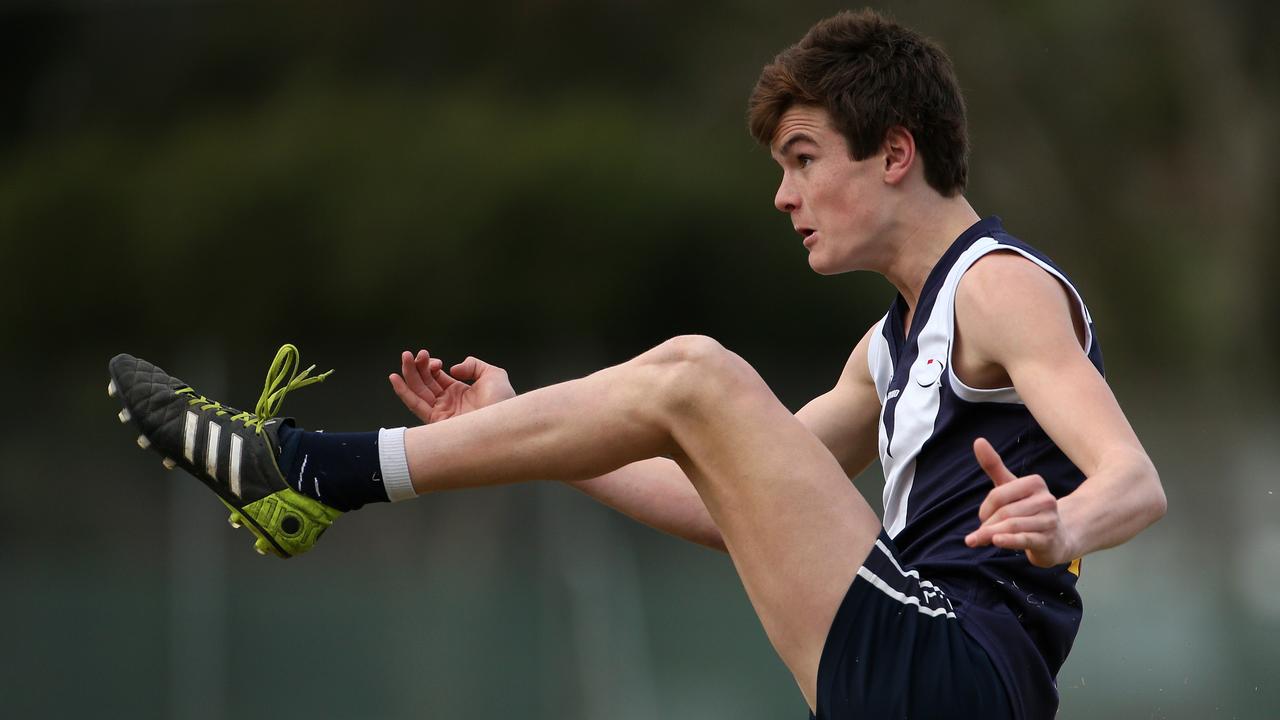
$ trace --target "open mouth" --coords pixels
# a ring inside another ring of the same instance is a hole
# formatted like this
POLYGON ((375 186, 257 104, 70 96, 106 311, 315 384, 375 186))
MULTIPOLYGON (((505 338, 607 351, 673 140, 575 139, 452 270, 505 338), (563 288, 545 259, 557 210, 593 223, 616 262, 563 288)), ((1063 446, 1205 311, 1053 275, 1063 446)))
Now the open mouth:
POLYGON ((803 227, 799 227, 795 229, 806 241, 817 231, 812 228, 803 227))

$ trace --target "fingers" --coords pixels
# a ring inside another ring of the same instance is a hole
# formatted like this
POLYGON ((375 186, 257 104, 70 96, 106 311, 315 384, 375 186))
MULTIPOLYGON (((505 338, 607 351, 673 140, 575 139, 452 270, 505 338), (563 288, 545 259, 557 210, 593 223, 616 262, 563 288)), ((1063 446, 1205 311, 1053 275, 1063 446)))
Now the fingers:
MULTIPOLYGON (((402 377, 409 390, 425 400, 430 404, 434 404, 434 399, 440 393, 431 391, 428 387, 417 364, 417 357, 408 351, 403 351, 401 355, 401 365, 402 377)), ((424 355, 426 351, 420 351, 418 357, 424 355)))
POLYGON ((391 373, 388 378, 393 390, 399 399, 408 407, 412 410, 416 408, 420 403, 425 404, 425 402, 408 388, 402 377, 399 374, 391 373))
POLYGON ((1058 522, 1056 518, 1047 514, 1014 517, 995 523, 986 524, 966 537, 966 544, 973 547, 991 544, 1001 545, 995 541, 997 537, 1014 533, 1049 533, 1057 527, 1058 522))
POLYGON ((1038 502, 1042 504, 1053 499, 1052 494, 1048 492, 1042 477, 1038 475, 1031 475, 1011 481, 989 491, 979 509, 979 522, 987 522, 1002 509, 1009 508, 1003 512, 1003 516, 1026 513, 1011 507, 1023 500, 1039 495, 1038 502))
POLYGON ((979 438, 974 441, 973 449, 979 464, 996 486, 1001 486, 1018 478, 1008 470, 997 452, 985 438, 979 438))
POLYGON ((432 369, 433 366, 438 367, 442 365, 442 362, 435 358, 431 358, 427 350, 421 349, 414 358, 414 364, 423 383, 423 384, 434 397, 438 396, 444 391, 435 378, 432 369))
POLYGON ((966 545, 973 547, 991 545, 1010 550, 1024 551, 1029 561, 1040 567, 1050 567, 1063 557, 1069 545, 1058 509, 1058 502, 1040 475, 1030 475, 1019 478, 1009 471, 996 451, 987 440, 980 438, 974 441, 974 452, 979 464, 994 484, 979 508, 980 526, 965 538, 966 545))
POLYGON ((451 375, 458 380, 465 381, 473 381, 477 379, 491 368, 494 367, 472 356, 468 356, 464 361, 453 366, 450 371, 451 375))
POLYGON ((1003 549, 1024 551, 1028 561, 1035 566, 1045 568, 1060 564, 1053 555, 1054 539, 1050 534, 1031 532, 1022 532, 1020 533, 1005 533, 994 536, 992 540, 992 544, 1003 549))
POLYGON ((388 376, 394 392, 410 412, 424 423, 429 422, 432 406, 422 397, 411 390, 400 375, 394 373, 388 376))
POLYGON ((1056 523, 1036 518, 1021 518, 1007 522, 998 533, 984 527, 966 537, 965 544, 974 548, 991 545, 1005 549, 1024 550, 1033 553, 1045 554, 1052 548, 1053 540, 1057 527, 1056 523))
POLYGON ((455 378, 463 381, 474 380, 479 373, 477 366, 481 364, 478 359, 469 356, 463 361, 453 366, 450 370, 450 374, 455 378))
POLYGON ((1051 541, 1048 535, 1040 532, 1008 532, 993 536, 991 544, 1003 549, 1024 551, 1030 560, 1037 555, 1042 554, 1049 548, 1051 541))
POLYGON ((404 350, 401 356, 401 366, 402 376, 409 389, 433 403, 455 380, 442 370, 443 364, 441 360, 430 356, 429 352, 423 348, 416 355, 404 350))
POLYGON ((1055 532, 1060 522, 1058 513, 1057 500, 1048 489, 1042 477, 1033 474, 992 489, 979 509, 980 527, 965 537, 965 543, 971 547, 993 544, 993 537, 1003 533, 1024 532, 1055 532))
MULTIPOLYGON (((401 373, 398 380, 407 390, 433 406, 456 384, 463 385, 462 391, 466 389, 466 383, 475 381, 486 375, 504 379, 506 373, 503 369, 470 356, 446 372, 440 359, 431 357, 427 350, 423 349, 414 354, 404 350, 401 355, 401 373)), ((397 381, 393 381, 394 387, 397 381)))
POLYGON ((432 376, 435 381, 439 384, 442 389, 446 390, 457 381, 442 369, 442 361, 438 359, 433 358, 430 365, 432 376))

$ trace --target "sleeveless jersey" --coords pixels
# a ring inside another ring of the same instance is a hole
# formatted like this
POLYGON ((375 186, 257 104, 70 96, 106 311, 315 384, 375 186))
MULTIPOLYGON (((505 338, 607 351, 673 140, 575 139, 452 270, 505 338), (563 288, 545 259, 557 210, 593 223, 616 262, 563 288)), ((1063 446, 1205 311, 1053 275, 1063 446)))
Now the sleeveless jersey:
POLYGON ((879 452, 886 480, 884 491, 884 526, 899 551, 901 559, 945 590, 964 629, 985 648, 1003 678, 1020 717, 1052 717, 1057 707, 1056 675, 1074 640, 1083 611, 1076 587, 1080 561, 1047 569, 1034 567, 1021 552, 992 547, 967 548, 963 538, 979 526, 978 508, 994 485, 977 463, 971 446, 978 436, 989 440, 1014 475, 1041 474, 1055 497, 1068 495, 1084 480, 1083 475, 1045 433, 1022 402, 1015 388, 979 389, 967 386, 952 373, 951 351, 955 324, 954 300, 961 277, 981 256, 997 251, 1016 252, 1051 274, 1068 287, 1086 323, 1085 353, 1101 373, 1102 359, 1089 314, 1073 285, 1047 257, 1005 232, 997 216, 973 224, 950 246, 927 277, 908 333, 904 338, 905 301, 900 294, 871 335, 867 361, 882 407, 879 428, 879 452))

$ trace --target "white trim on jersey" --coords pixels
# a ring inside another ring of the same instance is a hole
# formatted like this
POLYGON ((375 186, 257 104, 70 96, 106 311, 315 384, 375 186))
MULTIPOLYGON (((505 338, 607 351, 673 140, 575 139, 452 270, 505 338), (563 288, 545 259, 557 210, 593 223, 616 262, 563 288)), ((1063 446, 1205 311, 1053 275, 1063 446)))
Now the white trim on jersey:
MULTIPOLYGON (((949 326, 944 322, 938 307, 953 282, 950 273, 939 291, 933 309, 915 335, 918 352, 909 370, 909 379, 901 385, 893 414, 893 435, 890 439, 882 416, 880 426, 880 455, 886 478, 883 494, 884 512, 884 525, 890 537, 895 537, 905 526, 908 514, 907 507, 916 471, 916 459, 928 439, 932 436, 935 422, 941 403, 941 393, 937 391, 938 374, 932 365, 946 359, 949 342, 949 326)), ((881 353, 887 357, 891 354, 886 344, 881 353)))
MULTIPOLYGON (((985 250, 967 263, 965 271, 981 257, 986 254, 999 251, 1013 251, 1031 261, 1054 277, 1069 290, 1081 312, 1086 332, 1084 351, 1087 355, 1092 349, 1093 339, 1092 321, 1088 310, 1081 296, 1074 286, 1057 270, 1033 255, 1020 248, 999 243, 989 238, 983 238, 974 243, 974 247, 982 246, 985 250)), ((973 388, 962 381, 954 374, 949 347, 948 352, 947 371, 953 392, 961 399, 971 403, 988 402, 1010 404, 1024 404, 1015 388, 1011 386, 1000 388, 973 388)), ((954 321, 955 309, 954 300, 948 305, 952 337, 954 337, 954 321)))
POLYGON ((887 389, 892 379, 893 359, 883 336, 884 328, 888 316, 882 318, 874 327, 871 332, 871 336, 867 351, 868 368, 876 389, 877 394, 883 404, 887 394, 887 389))
MULTIPOLYGON (((933 433, 941 403, 941 372, 946 372, 953 393, 963 401, 1021 403, 1014 388, 982 390, 967 387, 956 378, 952 369, 951 351, 954 334, 954 299, 961 277, 979 258, 993 251, 1011 250, 1025 256, 1058 279, 1068 288, 1079 303, 1087 328, 1092 320, 1076 289, 1054 268, 1019 248, 999 243, 992 237, 983 237, 974 241, 952 265, 935 297, 932 310, 915 336, 916 355, 907 380, 901 385, 893 413, 893 435, 890 440, 883 412, 879 424, 879 453, 886 481, 883 493, 885 529, 892 539, 906 526, 909 500, 915 477, 918 456, 933 433)), ((868 366, 882 406, 887 402, 896 368, 888 342, 884 336, 884 324, 891 318, 888 313, 877 325, 868 348, 868 366)), ((1092 330, 1086 336, 1086 353, 1092 346, 1092 330)), ((909 355, 912 349, 904 347, 901 352, 909 355)))

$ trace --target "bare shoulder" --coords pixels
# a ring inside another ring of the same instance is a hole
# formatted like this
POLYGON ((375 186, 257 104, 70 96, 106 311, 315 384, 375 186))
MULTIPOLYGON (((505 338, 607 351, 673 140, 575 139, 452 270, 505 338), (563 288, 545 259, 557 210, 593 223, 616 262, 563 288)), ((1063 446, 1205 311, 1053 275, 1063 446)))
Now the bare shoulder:
POLYGON ((1019 305, 1044 303, 1068 307, 1070 298, 1067 290, 1058 279, 1027 258, 1013 251, 997 251, 988 253, 977 260, 961 278, 957 291, 957 300, 980 312, 1006 308, 1013 303, 1019 305))
POLYGON ((968 353, 1000 363, 1012 354, 1052 352, 1062 352, 1072 347, 1081 352, 1085 336, 1084 319, 1078 304, 1066 286, 1056 277, 1019 253, 998 251, 986 255, 977 260, 961 279, 956 291, 955 306, 957 334, 963 336, 968 353))

